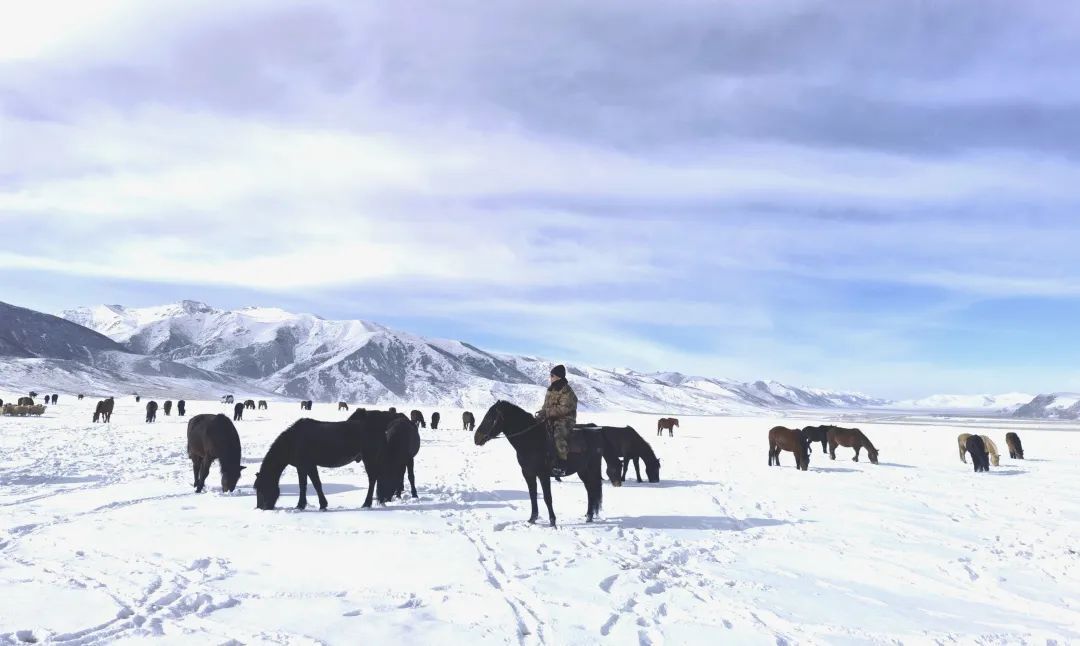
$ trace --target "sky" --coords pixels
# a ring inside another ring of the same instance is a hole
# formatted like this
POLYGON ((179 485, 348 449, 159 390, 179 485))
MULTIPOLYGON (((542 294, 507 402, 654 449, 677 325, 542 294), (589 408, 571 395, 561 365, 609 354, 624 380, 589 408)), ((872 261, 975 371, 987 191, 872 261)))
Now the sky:
POLYGON ((142 0, 0 3, 0 300, 45 311, 98 303, 149 305, 194 298, 222 308, 264 304, 336 318, 364 318, 417 333, 466 340, 481 347, 594 365, 780 381, 901 399, 943 393, 1080 391, 1080 349, 1074 341, 1080 297, 1080 3, 1068 1, 801 1, 381 2, 142 0))

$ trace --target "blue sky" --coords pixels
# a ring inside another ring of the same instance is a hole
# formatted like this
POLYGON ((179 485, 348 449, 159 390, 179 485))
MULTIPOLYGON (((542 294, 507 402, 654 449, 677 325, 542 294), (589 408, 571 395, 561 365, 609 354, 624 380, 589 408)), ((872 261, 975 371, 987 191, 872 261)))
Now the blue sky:
POLYGON ((1073 330, 1080 308, 1080 67, 1080 5, 1070 2, 783 2, 646 2, 440 3, 261 2, 39 2, 9 13, 0 29, 0 227, 26 234, 0 237, 0 300, 49 311, 98 302, 149 305, 190 297, 223 307, 261 304, 381 322, 416 332, 575 362, 791 382, 903 398, 932 394, 1080 389, 1073 330))

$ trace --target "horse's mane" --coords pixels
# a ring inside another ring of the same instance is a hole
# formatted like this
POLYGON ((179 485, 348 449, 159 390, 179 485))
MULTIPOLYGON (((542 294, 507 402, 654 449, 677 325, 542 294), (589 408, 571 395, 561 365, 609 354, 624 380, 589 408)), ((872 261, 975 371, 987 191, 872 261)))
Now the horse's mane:
POLYGON ((301 418, 295 422, 279 434, 272 443, 266 453, 260 467, 260 471, 267 469, 271 465, 275 468, 281 465, 282 471, 287 464, 287 460, 283 459, 280 455, 288 452, 288 444, 292 442, 294 434, 297 426, 306 421, 313 421, 308 418, 301 418))
POLYGON ((646 464, 655 463, 659 463, 659 460, 656 455, 650 444, 639 434, 633 428, 628 426, 626 428, 632 432, 641 455, 642 459, 645 460, 646 464))
POLYGON ((499 408, 502 412, 530 418, 533 416, 520 407, 512 403, 505 400, 498 400, 494 406, 499 408))

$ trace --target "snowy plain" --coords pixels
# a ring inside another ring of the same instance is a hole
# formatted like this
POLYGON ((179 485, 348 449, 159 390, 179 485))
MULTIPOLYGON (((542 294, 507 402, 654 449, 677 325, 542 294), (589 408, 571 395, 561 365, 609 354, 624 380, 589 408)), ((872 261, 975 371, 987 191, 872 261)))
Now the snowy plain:
MULTIPOLYGON (((90 424, 93 402, 64 395, 42 418, 0 418, 0 643, 227 643, 329 644, 382 643, 590 644, 599 642, 651 644, 1080 643, 1080 424, 1065 422, 916 417, 893 413, 740 417, 683 417, 674 437, 655 437, 655 416, 624 413, 581 414, 581 421, 635 426, 662 459, 661 484, 629 484, 617 489, 605 483, 603 515, 597 524, 584 525, 585 491, 576 477, 553 487, 560 528, 526 525, 530 503, 511 448, 503 439, 478 448, 460 427, 460 410, 441 409, 444 429, 425 431, 416 469, 420 499, 361 511, 367 483, 361 464, 321 472, 331 509, 296 512, 296 472, 285 471, 278 511, 257 511, 251 485, 266 448, 301 412, 293 401, 275 401, 238 424, 247 468, 235 493, 222 495, 215 464, 209 493, 193 494, 183 418, 160 416, 153 426, 142 423, 143 405, 124 397, 109 424, 90 424), (823 422, 860 426, 881 451, 881 465, 852 462, 847 448, 832 462, 815 449, 809 472, 797 472, 791 454, 782 454, 783 468, 766 466, 768 428, 823 422), (1001 466, 978 476, 957 457, 956 434, 976 431, 992 436, 1003 451, 1006 431, 1020 432, 1029 460, 1002 459, 1001 466)), ((319 403, 308 416, 329 420, 345 419, 335 406, 319 403)), ((227 410, 215 401, 188 403, 188 415, 227 410)))

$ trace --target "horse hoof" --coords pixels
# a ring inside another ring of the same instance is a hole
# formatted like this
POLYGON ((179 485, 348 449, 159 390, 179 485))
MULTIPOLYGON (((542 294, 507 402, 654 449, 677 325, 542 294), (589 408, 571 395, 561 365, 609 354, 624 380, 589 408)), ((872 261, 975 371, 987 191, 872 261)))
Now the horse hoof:
POLYGON ((594 518, 590 516, 586 518, 586 523, 592 523, 594 522, 594 518))
POLYGON ((529 524, 536 524, 537 520, 537 518, 530 518, 528 521, 529 524))

